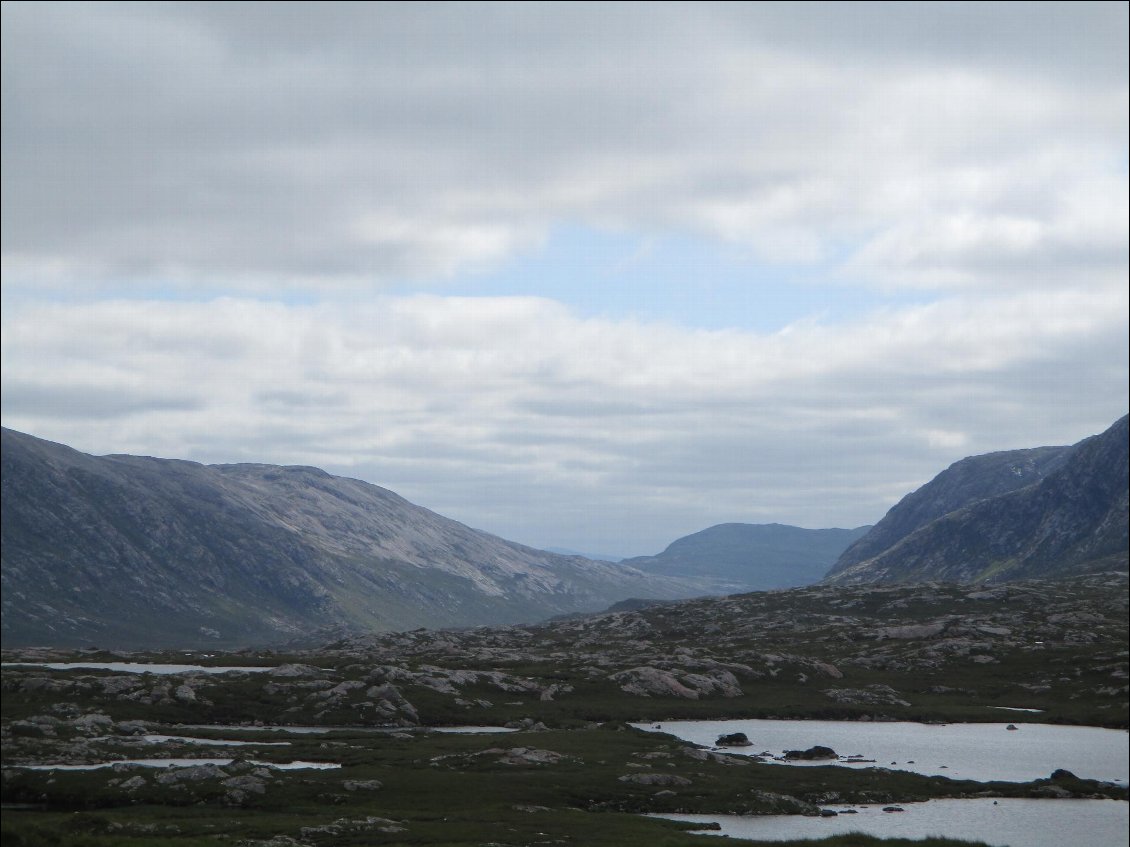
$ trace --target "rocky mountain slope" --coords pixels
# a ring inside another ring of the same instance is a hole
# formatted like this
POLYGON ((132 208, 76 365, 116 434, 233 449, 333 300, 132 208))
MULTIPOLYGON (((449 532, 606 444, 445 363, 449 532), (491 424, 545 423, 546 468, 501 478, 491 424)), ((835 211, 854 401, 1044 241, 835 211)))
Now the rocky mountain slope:
POLYGON ((1127 570, 1128 557, 1128 420, 1125 416, 1103 433, 1069 447, 1053 447, 993 454, 963 459, 896 505, 868 534, 847 550, 827 576, 835 583, 911 582, 933 580, 961 581, 996 581, 1040 577, 1056 578, 1100 570, 1127 570))
POLYGON ((847 546, 865 534, 871 527, 851 529, 809 529, 779 524, 759 525, 727 522, 676 540, 657 556, 627 559, 622 563, 650 573, 672 576, 693 576, 709 580, 717 591, 731 593, 741 591, 779 589, 811 584, 819 581, 847 546))
POLYGON ((415 505, 385 489, 311 468, 247 464, 206 466, 190 462, 131 456, 96 457, 4 428, 2 435, 2 517, 3 645, 39 644, 143 647, 264 643, 295 639, 316 630, 407 629, 416 627, 530 621, 565 612, 605 608, 610 601, 633 596, 668 597, 697 593, 692 587, 616 565, 539 551, 477 531, 415 505))

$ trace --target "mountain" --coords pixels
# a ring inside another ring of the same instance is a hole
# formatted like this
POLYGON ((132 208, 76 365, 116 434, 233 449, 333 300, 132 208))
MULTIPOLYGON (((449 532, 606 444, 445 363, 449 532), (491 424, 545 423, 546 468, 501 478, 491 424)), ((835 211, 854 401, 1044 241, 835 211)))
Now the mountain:
POLYGON ((4 428, 2 432, 2 632, 4 646, 32 645, 141 647, 258 644, 295 640, 318 630, 383 630, 531 621, 570 611, 603 609, 614 600, 637 596, 670 597, 699 593, 695 588, 617 565, 539 551, 475 530, 416 505, 383 488, 310 468, 254 464, 216 465, 124 455, 97 457, 4 428))
POLYGON ((567 548, 551 547, 546 547, 545 550, 561 555, 572 556, 577 556, 595 561, 614 562, 622 561, 623 557, 610 554, 595 553, 579 551, 567 548))
POLYGON ((1062 465, 1071 448, 1063 446, 999 452, 965 458, 955 463, 928 483, 905 497, 862 537, 846 549, 836 562, 833 573, 872 558, 892 547, 905 537, 935 520, 973 503, 1026 487, 1040 480, 1062 465))
POLYGON ((1123 417, 1104 432, 1071 446, 996 453, 962 460, 898 503, 868 534, 846 551, 826 577, 830 583, 881 583, 938 580, 965 582, 1064 577, 1101 570, 1126 570, 1128 561, 1128 476, 1128 417, 1123 417))
POLYGON ((657 556, 625 559, 620 563, 652 574, 707 579, 719 590, 738 591, 767 590, 808 585, 820 580, 844 549, 865 534, 871 527, 851 529, 807 529, 779 524, 724 523, 676 540, 657 556))

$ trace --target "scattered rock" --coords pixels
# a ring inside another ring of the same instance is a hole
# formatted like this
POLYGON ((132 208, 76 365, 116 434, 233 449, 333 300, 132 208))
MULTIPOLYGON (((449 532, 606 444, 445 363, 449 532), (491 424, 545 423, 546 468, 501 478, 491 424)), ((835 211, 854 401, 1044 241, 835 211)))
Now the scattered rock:
POLYGON ((833 749, 825 746, 816 745, 805 750, 788 750, 784 751, 783 758, 787 760, 822 760, 837 759, 838 755, 833 749))
POLYGON ((194 782, 209 779, 225 779, 230 775, 217 765, 209 763, 184 767, 170 768, 159 773, 155 778, 158 783, 164 785, 170 785, 185 782, 194 782))
POLYGON ((505 724, 506 728, 530 731, 545 731, 549 728, 543 723, 530 718, 524 718, 517 721, 510 721, 505 724))
POLYGON ((716 746, 744 747, 753 746, 744 732, 736 732, 734 733, 726 734, 719 736, 716 742, 716 746))
POLYGON ((523 747, 516 747, 505 751, 503 756, 497 760, 502 764, 515 765, 536 765, 553 764, 564 758, 563 754, 548 750, 523 747))

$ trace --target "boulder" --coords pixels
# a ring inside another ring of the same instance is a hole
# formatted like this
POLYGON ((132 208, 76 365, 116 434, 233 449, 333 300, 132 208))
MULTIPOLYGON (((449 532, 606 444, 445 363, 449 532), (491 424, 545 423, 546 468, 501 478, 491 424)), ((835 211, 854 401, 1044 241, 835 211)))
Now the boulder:
POLYGON ((741 732, 720 735, 716 742, 716 746, 747 747, 752 745, 745 733, 741 732))
POLYGON ((628 669, 610 676, 613 681, 619 683, 622 690, 630 694, 646 697, 655 696, 673 696, 688 699, 698 699, 698 692, 681 683, 672 673, 647 666, 628 669))
POLYGON ((816 745, 805 750, 788 750, 784 751, 783 758, 787 760, 824 760, 837 759, 838 755, 833 749, 825 746, 816 745))
POLYGON ((503 764, 518 765, 532 765, 553 764, 565 757, 562 754, 548 750, 532 748, 516 747, 506 751, 498 761, 503 764))

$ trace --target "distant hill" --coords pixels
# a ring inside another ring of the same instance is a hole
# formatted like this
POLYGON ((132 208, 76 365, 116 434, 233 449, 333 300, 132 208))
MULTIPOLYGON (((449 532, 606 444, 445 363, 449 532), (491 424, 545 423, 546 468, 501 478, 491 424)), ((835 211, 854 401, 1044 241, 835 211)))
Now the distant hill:
POLYGON ((866 526, 853 529, 808 529, 779 524, 724 523, 676 540, 657 556, 625 559, 620 563, 652 574, 711 580, 716 590, 743 591, 768 590, 809 585, 820 580, 844 549, 865 534, 871 528, 866 526))
POLYGON ((1069 447, 1049 447, 970 457, 955 464, 896 505, 868 534, 847 550, 828 574, 828 581, 840 583, 947 581, 999 581, 1030 578, 1059 578, 1100 570, 1127 570, 1128 557, 1128 420, 1125 416, 1103 433, 1069 447))
POLYGON ((700 590, 630 568, 532 549, 470 528, 411 503, 386 489, 312 468, 253 464, 215 465, 133 456, 93 456, 4 428, 2 435, 2 553, 2 633, 4 647, 31 645, 130 647, 261 644, 295 640, 318 630, 381 630, 534 621, 564 612, 598 610, 621 598, 690 596, 700 590))

